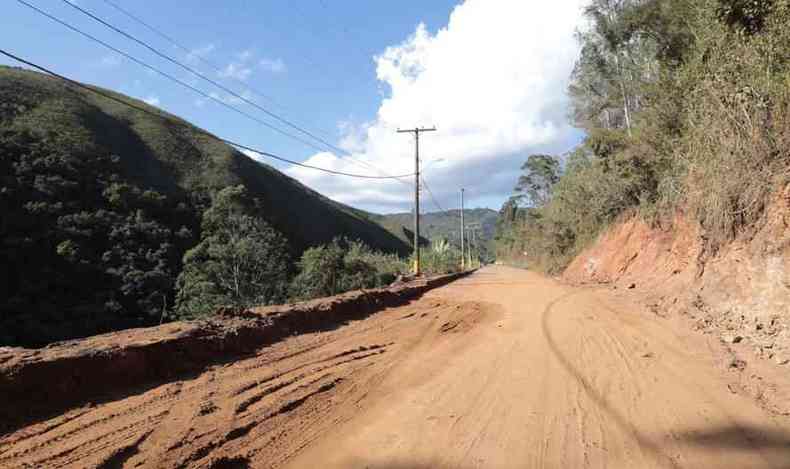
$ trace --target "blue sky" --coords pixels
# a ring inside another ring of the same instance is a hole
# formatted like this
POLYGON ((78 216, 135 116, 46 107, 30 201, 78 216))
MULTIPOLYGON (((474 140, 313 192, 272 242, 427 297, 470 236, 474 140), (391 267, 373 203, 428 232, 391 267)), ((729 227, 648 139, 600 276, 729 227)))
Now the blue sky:
MULTIPOLYGON (((188 55, 100 0, 77 0, 77 4, 267 108, 308 129, 353 154, 353 161, 335 152, 320 152, 276 133, 156 75, 48 19, 13 0, 5 3, 0 42, 10 51, 73 78, 117 90, 148 101, 224 137, 318 166, 366 174, 399 174, 411 171, 413 144, 408 136, 394 134, 394 126, 437 125, 439 132, 425 136, 426 179, 441 208, 455 207, 458 186, 467 186, 471 204, 498 208, 511 190, 521 161, 532 151, 566 152, 581 136, 565 125, 564 83, 576 53, 571 31, 578 20, 576 1, 563 0, 565 7, 551 8, 544 19, 549 25, 568 23, 558 32, 530 22, 524 0, 501 0, 368 2, 332 0, 187 2, 136 0, 112 0, 127 10, 171 36, 194 52, 188 55), (511 15, 527 15, 508 32, 506 22, 511 15), (222 68, 218 74, 194 57, 198 55, 222 68), (271 96, 274 101, 249 94, 244 85, 271 96), (530 37, 543 44, 530 44, 530 37)), ((401 211, 410 209, 410 189, 405 184, 339 178, 264 160, 337 200, 376 211, 401 211)), ((262 119, 271 119, 113 32, 59 0, 25 0, 67 22, 262 119)))

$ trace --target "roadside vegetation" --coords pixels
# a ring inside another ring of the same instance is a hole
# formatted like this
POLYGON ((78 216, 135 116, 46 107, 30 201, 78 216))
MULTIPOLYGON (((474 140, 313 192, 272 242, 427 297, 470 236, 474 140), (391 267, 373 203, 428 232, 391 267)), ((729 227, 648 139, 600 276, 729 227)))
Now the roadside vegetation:
POLYGON ((283 302, 287 297, 287 287, 292 267, 286 239, 266 222, 247 213, 245 208, 255 201, 245 200, 247 196, 244 186, 232 186, 218 191, 210 208, 203 213, 200 242, 186 252, 183 258, 183 269, 177 280, 176 306, 172 316, 182 319, 191 319, 212 313, 220 306, 233 306, 242 307, 283 302))
POLYGON ((567 155, 532 155, 527 158, 513 196, 501 209, 496 238, 497 257, 502 260, 524 262, 546 272, 559 272, 608 225, 626 214, 639 214, 654 223, 668 224, 678 209, 688 213, 701 226, 708 249, 713 251, 758 221, 771 194, 789 181, 790 156, 790 1, 778 0, 592 0, 585 9, 589 27, 578 34, 582 52, 571 77, 572 123, 587 133, 583 143, 567 155))
POLYGON ((343 238, 336 238, 332 243, 308 249, 303 254, 298 264, 299 272, 291 282, 290 291, 293 300, 303 300, 334 295, 343 292, 357 289, 382 287, 391 284, 398 276, 410 271, 407 262, 393 254, 385 254, 373 250, 360 241, 353 241, 343 238))
MULTIPOLYGON (((461 262, 461 254, 460 249, 443 238, 438 238, 431 242, 430 248, 424 248, 420 250, 421 262, 421 270, 425 273, 430 275, 451 273, 459 270, 461 262)), ((413 262, 413 256, 410 261, 413 262)))
MULTIPOLYGON (((408 277, 411 273, 414 260, 413 256, 405 259, 393 254, 387 254, 375 251, 360 241, 353 241, 343 238, 336 238, 332 243, 312 248, 305 251, 298 263, 299 272, 290 284, 291 300, 304 300, 334 295, 342 292, 359 289, 384 287, 392 283, 400 277, 408 277)), ((439 275, 460 271, 461 251, 455 248, 445 239, 437 239, 431 243, 430 247, 421 248, 421 271, 427 275, 439 275)))

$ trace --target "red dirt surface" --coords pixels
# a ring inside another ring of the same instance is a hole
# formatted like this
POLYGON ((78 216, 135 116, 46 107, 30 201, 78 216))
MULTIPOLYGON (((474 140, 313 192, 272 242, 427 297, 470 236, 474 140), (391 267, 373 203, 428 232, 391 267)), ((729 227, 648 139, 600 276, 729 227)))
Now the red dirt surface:
POLYGON ((141 391, 153 386, 253 352, 264 346, 293 335, 335 328, 350 320, 360 319, 387 306, 401 305, 431 289, 445 284, 463 275, 453 274, 401 283, 385 288, 350 292, 333 297, 293 304, 258 308, 240 311, 224 309, 208 320, 171 323, 157 327, 134 329, 53 344, 39 350, 0 347, 0 395, 4 398, 0 409, 0 434, 23 424, 77 405, 114 399, 133 390, 141 391))
POLYGON ((759 224, 719 250, 714 252, 706 245, 704 232, 681 213, 668 228, 652 227, 635 217, 608 229, 596 243, 576 258, 563 274, 563 279, 573 284, 606 284, 626 295, 647 305, 657 314, 664 316, 680 315, 696 330, 720 339, 732 353, 733 360, 751 364, 741 385, 770 406, 777 406, 769 402, 790 402, 790 391, 763 380, 754 365, 762 361, 761 367, 768 365, 790 368, 790 185, 776 196, 759 224))
POLYGON ((338 419, 350 417, 359 401, 392 365, 419 345, 447 334, 462 334, 482 318, 482 306, 475 303, 425 299, 405 307, 388 309, 369 318, 338 329, 299 335, 265 348, 251 356, 211 366, 203 372, 164 383, 147 390, 131 390, 111 401, 72 408, 61 415, 19 429, 0 438, 0 467, 215 467, 243 467, 254 458, 260 467, 276 467, 324 431, 329 431, 338 419))
MULTIPOLYGON (((293 336, 249 354, 142 390, 131 390, 108 401, 82 405, 0 436, 0 467, 250 468, 393 468, 476 467, 781 469, 790 461, 790 419, 770 412, 733 385, 742 376, 740 367, 724 369, 715 366, 729 354, 717 338, 698 334, 604 289, 571 287, 530 272, 502 267, 487 267, 470 276, 431 291, 410 304, 389 308, 339 327, 293 336)), ((790 377, 776 371, 771 377, 790 389, 790 377)))

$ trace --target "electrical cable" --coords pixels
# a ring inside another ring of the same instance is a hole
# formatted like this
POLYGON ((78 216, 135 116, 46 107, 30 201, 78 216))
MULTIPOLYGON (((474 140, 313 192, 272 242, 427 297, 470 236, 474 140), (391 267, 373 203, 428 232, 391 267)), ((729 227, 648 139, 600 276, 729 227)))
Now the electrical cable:
POLYGON ((120 55, 184 87, 189 89, 207 99, 248 118, 268 128, 313 148, 319 151, 326 151, 310 142, 276 127, 250 114, 227 103, 217 97, 203 91, 171 75, 156 68, 113 46, 46 12, 23 0, 17 0, 17 2, 85 37, 120 55))
MULTIPOLYGON (((343 154, 345 151, 326 141, 320 137, 259 105, 240 94, 218 82, 204 75, 195 69, 164 53, 142 40, 113 25, 92 13, 68 0, 61 0, 66 4, 110 29, 147 49, 158 56, 172 63, 204 80, 232 96, 261 111, 270 117, 307 136, 326 146, 328 148, 343 154)), ((27 4, 24 0, 17 0, 22 3, 27 4)))
POLYGON ((306 168, 320 171, 336 175, 368 179, 396 179, 400 177, 409 177, 415 174, 408 174, 397 176, 376 176, 347 173, 305 164, 267 152, 227 139, 222 138, 184 122, 169 118, 161 113, 150 110, 112 95, 99 89, 86 85, 57 73, 43 66, 36 64, 4 50, 0 48, 0 54, 80 88, 126 106, 137 110, 179 126, 186 127, 195 132, 241 149, 247 150, 262 156, 306 168))
MULTIPOLYGON (((341 157, 345 156, 349 160, 366 166, 382 175, 388 175, 373 165, 361 160, 352 157, 350 153, 328 142, 308 131, 273 113, 200 73, 200 72, 176 60, 143 41, 113 25, 87 10, 67 0, 61 0, 66 4, 116 32, 146 48, 160 57, 184 69, 230 94, 240 100, 262 111, 268 115, 325 145, 331 150, 339 153, 341 157)), ((116 4, 109 0, 102 1, 164 38, 169 42, 184 51, 190 53, 189 49, 176 41, 170 36, 160 31, 116 4)), ((240 80, 236 79, 247 89, 272 101, 272 98, 249 87, 240 80)), ((218 72, 222 72, 220 68, 199 56, 196 57, 218 72)), ((320 151, 325 150, 308 143, 311 147, 320 151)), ((401 183, 407 184, 413 187, 411 183, 401 181, 401 183)), ((296 139, 302 143, 307 143, 301 139, 296 139)), ((22 0, 17 1, 30 6, 22 0)))

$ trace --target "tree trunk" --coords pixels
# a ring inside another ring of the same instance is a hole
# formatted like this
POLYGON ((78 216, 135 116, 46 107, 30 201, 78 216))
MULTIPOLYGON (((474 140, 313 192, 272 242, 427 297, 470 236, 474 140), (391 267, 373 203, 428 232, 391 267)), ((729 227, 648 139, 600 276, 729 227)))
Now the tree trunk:
POLYGON ((628 96, 626 90, 624 77, 618 54, 615 52, 615 61, 618 72, 620 85, 623 101, 624 115, 626 126, 627 131, 629 136, 633 135, 631 134, 631 123, 628 100, 628 96))

